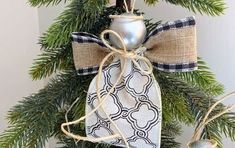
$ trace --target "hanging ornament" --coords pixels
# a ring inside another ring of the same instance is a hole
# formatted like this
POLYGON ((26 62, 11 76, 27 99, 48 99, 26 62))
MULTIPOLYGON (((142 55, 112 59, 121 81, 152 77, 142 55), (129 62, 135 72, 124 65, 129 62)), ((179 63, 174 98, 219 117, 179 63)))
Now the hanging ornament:
POLYGON ((180 20, 160 25, 146 36, 146 28, 143 22, 143 16, 133 15, 133 7, 132 11, 119 15, 110 16, 113 20, 109 30, 104 30, 101 34, 101 39, 94 35, 87 33, 72 33, 73 43, 72 41, 74 61, 75 66, 79 75, 85 75, 98 73, 92 81, 87 94, 86 105, 86 115, 75 121, 63 123, 61 126, 62 131, 67 135, 77 140, 87 140, 93 142, 103 142, 118 146, 130 148, 143 148, 147 147, 160 148, 161 134, 162 111, 161 102, 161 93, 157 82, 153 74, 153 68, 160 70, 171 72, 180 72, 191 71, 197 69, 197 61, 195 23, 194 17, 190 17, 180 20), (86 138, 75 134, 70 131, 69 126, 82 122, 85 119, 86 133, 86 138), (105 39, 106 35, 109 35, 109 40, 105 39))
POLYGON ((217 146, 217 142, 216 142, 212 140, 199 140, 194 142, 193 142, 188 146, 191 148, 216 148, 217 146))
POLYGON ((234 95, 235 95, 235 92, 233 92, 226 95, 220 99, 210 107, 208 111, 202 121, 198 124, 197 128, 196 128, 192 138, 191 137, 191 141, 188 144, 188 148, 216 148, 218 144, 215 140, 211 139, 200 139, 202 134, 202 132, 206 125, 210 122, 227 113, 233 109, 234 107, 235 109, 235 104, 234 104, 230 106, 225 108, 224 110, 209 118, 210 113, 211 113, 216 106, 223 101, 234 95))

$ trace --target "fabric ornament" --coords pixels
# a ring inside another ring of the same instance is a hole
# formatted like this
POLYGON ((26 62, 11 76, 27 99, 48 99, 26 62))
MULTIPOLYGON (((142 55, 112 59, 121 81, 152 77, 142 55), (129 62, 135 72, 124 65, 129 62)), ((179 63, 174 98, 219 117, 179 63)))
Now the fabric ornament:
MULTIPOLYGON (((160 148, 162 113, 160 88, 152 72, 153 68, 156 69, 169 72, 185 72, 197 69, 196 33, 196 32, 194 17, 187 17, 187 18, 171 22, 158 26, 145 37, 141 45, 133 49, 129 49, 124 39, 129 35, 113 30, 106 30, 101 33, 101 38, 91 34, 82 32, 72 33, 72 38, 73 54, 75 66, 79 75, 86 75, 98 73, 91 82, 87 95, 86 104, 86 115, 75 121, 63 123, 61 126, 62 131, 68 136, 78 140, 87 140, 93 142, 103 142, 121 147, 134 148, 160 148), (69 126, 82 122, 85 119, 86 137, 83 137, 70 132, 69 126), (108 42, 106 38, 107 34, 118 42, 118 47, 108 42)), ((126 19, 131 22, 133 22, 139 19, 143 19, 142 16, 124 15, 110 16, 115 19, 126 19)))

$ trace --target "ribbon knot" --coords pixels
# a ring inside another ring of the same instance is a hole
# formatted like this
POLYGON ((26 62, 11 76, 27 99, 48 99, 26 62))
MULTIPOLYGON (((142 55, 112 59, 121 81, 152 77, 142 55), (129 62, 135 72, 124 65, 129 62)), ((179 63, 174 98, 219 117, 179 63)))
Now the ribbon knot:
POLYGON ((126 58, 133 59, 135 59, 137 56, 138 55, 134 52, 122 52, 120 55, 126 58))

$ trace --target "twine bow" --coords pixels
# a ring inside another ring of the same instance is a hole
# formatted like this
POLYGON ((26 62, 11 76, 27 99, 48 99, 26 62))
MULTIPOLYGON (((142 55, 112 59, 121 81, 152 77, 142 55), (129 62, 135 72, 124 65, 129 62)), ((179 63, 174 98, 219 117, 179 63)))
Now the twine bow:
MULTIPOLYGON (((151 74, 153 69, 152 64, 149 59, 139 54, 142 54, 145 49, 146 48, 139 48, 136 50, 128 51, 126 48, 124 41, 120 35, 114 31, 112 30, 106 30, 101 33, 101 38, 103 42, 108 48, 112 50, 112 52, 106 56, 103 60, 100 65, 100 67, 103 67, 104 63, 108 60, 109 57, 115 54, 119 56, 121 60, 122 58, 127 59, 131 59, 131 60, 138 69, 143 73, 149 75, 147 74, 151 74), (104 37, 105 34, 108 34, 106 33, 110 33, 116 36, 121 42, 123 49, 123 50, 118 49, 111 46, 108 43, 104 37), (139 60, 143 61, 146 65, 148 70, 147 71, 142 68, 137 61, 138 60, 139 60)), ((122 69, 124 69, 123 67, 122 69)))

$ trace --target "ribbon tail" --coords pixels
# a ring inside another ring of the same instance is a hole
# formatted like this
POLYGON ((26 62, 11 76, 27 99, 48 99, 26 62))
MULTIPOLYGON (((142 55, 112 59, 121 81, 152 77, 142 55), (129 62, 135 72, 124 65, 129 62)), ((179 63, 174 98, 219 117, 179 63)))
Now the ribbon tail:
POLYGON ((196 40, 196 36, 195 17, 188 17, 188 18, 166 23, 167 24, 160 25, 148 35, 147 39, 144 45, 147 49, 145 53, 144 53, 147 58, 149 58, 153 65, 153 67, 159 70, 171 72, 185 72, 192 71, 197 69, 197 57, 196 40))
MULTIPOLYGON (((80 32, 74 32, 76 33, 72 33, 72 41, 73 55, 75 67, 77 71, 78 75, 85 75, 94 74, 98 72, 99 66, 100 63, 103 59, 109 52, 105 45, 103 43, 99 38, 94 35, 88 33, 80 32)), ((106 65, 105 63, 104 67, 106 65)))

